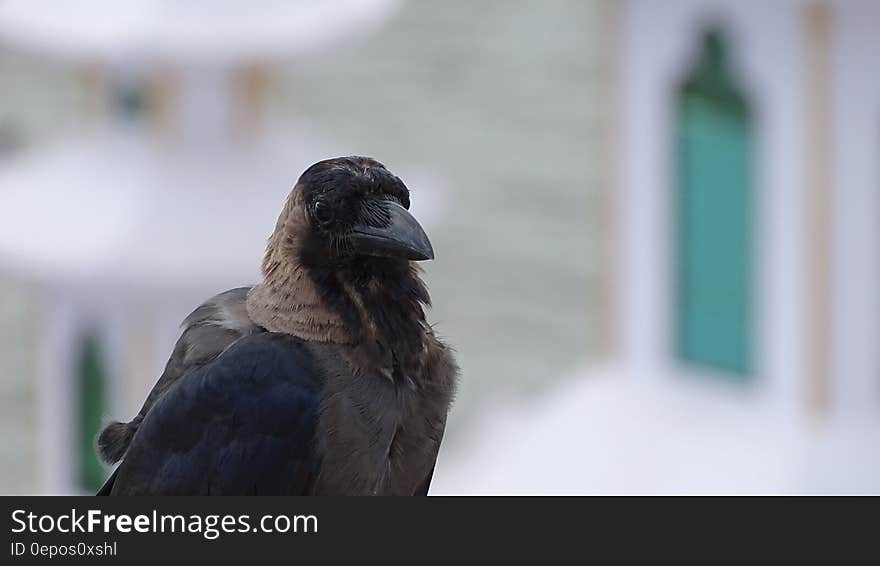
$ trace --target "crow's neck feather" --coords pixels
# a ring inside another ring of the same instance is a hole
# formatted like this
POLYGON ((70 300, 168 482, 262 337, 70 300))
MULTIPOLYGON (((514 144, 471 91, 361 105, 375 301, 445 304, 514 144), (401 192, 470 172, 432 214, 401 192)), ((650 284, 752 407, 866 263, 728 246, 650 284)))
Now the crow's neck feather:
POLYGON ((328 269, 299 267, 282 276, 283 271, 275 271, 250 291, 248 298, 248 313, 252 320, 269 331, 286 333, 310 341, 349 346, 361 350, 358 357, 366 366, 384 367, 393 356, 406 372, 418 366, 418 358, 423 351, 427 326, 423 307, 430 304, 428 293, 414 265, 386 260, 364 260, 355 266, 339 269, 328 269))

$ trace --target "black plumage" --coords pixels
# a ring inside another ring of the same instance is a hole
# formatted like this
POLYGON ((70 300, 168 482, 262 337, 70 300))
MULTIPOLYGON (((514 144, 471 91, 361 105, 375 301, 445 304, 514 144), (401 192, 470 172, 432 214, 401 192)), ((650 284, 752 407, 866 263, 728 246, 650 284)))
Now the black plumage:
POLYGON ((109 425, 98 438, 100 454, 109 463, 123 460, 99 494, 427 494, 455 385, 457 368, 448 350, 436 337, 423 316, 430 299, 414 261, 433 258, 433 248, 419 225, 408 212, 410 194, 401 180, 370 158, 352 157, 322 161, 307 169, 293 189, 269 241, 263 263, 264 280, 256 286, 230 290, 209 300, 184 320, 183 332, 162 375, 134 420, 109 425))

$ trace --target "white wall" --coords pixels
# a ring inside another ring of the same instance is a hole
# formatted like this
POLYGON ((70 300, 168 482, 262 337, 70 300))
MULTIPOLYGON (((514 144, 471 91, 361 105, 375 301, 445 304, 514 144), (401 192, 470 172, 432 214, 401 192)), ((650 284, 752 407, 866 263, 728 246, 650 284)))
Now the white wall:
POLYGON ((831 372, 831 405, 833 413, 851 415, 880 414, 880 2, 867 0, 836 3, 832 26, 833 98, 833 219, 832 339, 831 372))

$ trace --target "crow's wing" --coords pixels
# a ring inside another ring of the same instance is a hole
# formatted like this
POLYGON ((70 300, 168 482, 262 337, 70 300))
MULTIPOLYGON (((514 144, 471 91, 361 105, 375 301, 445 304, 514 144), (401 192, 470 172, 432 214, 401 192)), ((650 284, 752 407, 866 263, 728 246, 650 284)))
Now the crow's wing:
POLYGON ((164 394, 147 413, 112 481, 109 491, 114 495, 183 494, 300 494, 308 492, 319 462, 314 450, 314 439, 322 380, 304 343, 297 338, 276 334, 262 333, 242 338, 211 363, 188 374, 164 394))
POLYGON ((413 495, 420 496, 427 496, 429 492, 434 472, 439 451, 445 431, 446 421, 446 415, 442 415, 442 417, 437 421, 431 434, 431 438, 436 448, 433 453, 433 461, 430 469, 423 481, 417 488, 413 495))
POLYGON ((432 465, 431 469, 422 483, 416 490, 413 495, 418 496, 427 496, 429 492, 430 487, 436 464, 436 460, 434 465, 432 465))
POLYGON ((182 335, 178 340, 162 374, 145 401, 139 413, 130 422, 112 422, 105 427, 98 438, 99 456, 109 464, 113 464, 122 459, 141 422, 159 398, 182 378, 198 368, 212 362, 227 348, 238 339, 263 330, 249 319, 246 310, 246 300, 250 287, 242 287, 218 294, 201 305, 182 322, 182 335))

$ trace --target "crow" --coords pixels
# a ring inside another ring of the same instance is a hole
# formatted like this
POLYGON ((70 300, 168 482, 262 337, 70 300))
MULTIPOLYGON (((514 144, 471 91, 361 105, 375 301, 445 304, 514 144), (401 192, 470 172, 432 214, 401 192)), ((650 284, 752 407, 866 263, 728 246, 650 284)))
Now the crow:
POLYGON ((206 301, 183 321, 182 333, 162 374, 132 421, 111 423, 98 435, 98 453, 107 464, 121 462, 97 495, 427 495, 457 380, 458 368, 449 348, 437 338, 423 311, 431 302, 416 262, 434 258, 432 244, 409 210, 410 196, 405 183, 372 158, 352 156, 323 160, 307 168, 291 191, 268 242, 262 263, 262 281, 254 286, 229 290, 206 301))

